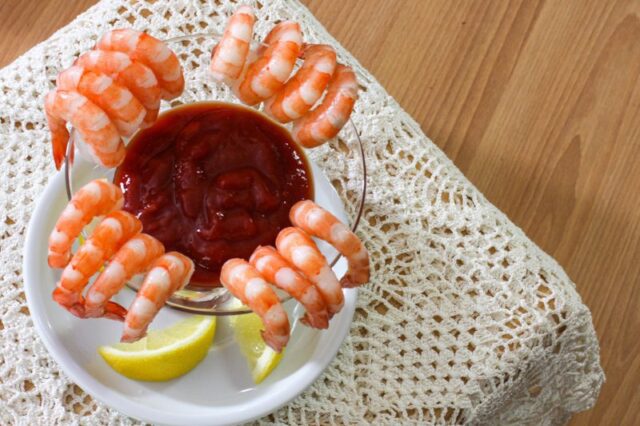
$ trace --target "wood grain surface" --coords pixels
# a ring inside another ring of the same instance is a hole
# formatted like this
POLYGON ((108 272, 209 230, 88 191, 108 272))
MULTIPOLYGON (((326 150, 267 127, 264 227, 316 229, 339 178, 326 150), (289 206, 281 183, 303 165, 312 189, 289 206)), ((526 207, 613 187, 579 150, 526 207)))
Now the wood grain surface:
MULTIPOLYGON (((580 294, 591 309, 602 348, 601 356, 607 379, 595 408, 575 416, 571 424, 640 424, 640 193, 640 0, 507 0, 503 1, 443 0, 308 0, 304 1, 333 35, 367 67, 467 176, 489 198, 546 251, 555 257, 577 284, 580 294)), ((0 5, 0 67, 4 65, 66 23, 95 1, 23 0, 1 0, 0 5)))

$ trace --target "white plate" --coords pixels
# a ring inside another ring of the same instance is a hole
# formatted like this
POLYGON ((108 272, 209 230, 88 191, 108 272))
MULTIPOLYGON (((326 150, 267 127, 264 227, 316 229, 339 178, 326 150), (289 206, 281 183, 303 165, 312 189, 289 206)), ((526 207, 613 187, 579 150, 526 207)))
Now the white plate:
MULTIPOLYGON (((132 381, 113 371, 97 353, 98 346, 117 342, 122 329, 121 323, 104 319, 77 319, 53 302, 50 295, 61 272, 52 270, 47 265, 47 238, 66 202, 63 173, 59 173, 50 180, 38 202, 27 231, 23 268, 27 301, 36 329, 49 352, 69 377, 94 398, 131 417, 156 424, 185 425, 227 425, 249 421, 271 413, 291 400, 312 384, 334 357, 347 334, 353 317, 357 295, 357 290, 345 290, 345 308, 332 320, 328 330, 319 331, 294 323, 290 342, 280 365, 263 383, 257 386, 253 383, 246 363, 230 334, 225 319, 219 318, 215 341, 204 361, 186 375, 172 381, 157 383, 132 381)), ((311 163, 314 180, 316 201, 347 223, 342 203, 332 187, 319 168, 311 163)), ((169 308, 163 308, 151 328, 161 328, 189 315, 169 308)), ((81 180, 88 180, 96 173, 88 165, 80 167, 75 175, 81 180)), ((135 294, 130 290, 125 289, 114 299, 127 307, 135 294)), ((345 272, 346 264, 343 258, 334 268, 339 277, 345 272)), ((294 302, 289 302, 285 305, 290 313, 300 314, 294 302)))

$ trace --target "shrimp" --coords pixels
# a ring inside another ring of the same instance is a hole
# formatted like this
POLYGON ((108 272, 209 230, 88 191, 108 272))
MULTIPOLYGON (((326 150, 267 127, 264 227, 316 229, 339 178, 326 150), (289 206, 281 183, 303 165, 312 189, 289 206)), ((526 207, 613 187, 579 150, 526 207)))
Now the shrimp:
POLYGON ((276 294, 255 268, 245 260, 235 258, 226 261, 222 267, 220 275, 220 281, 232 294, 256 313, 262 320, 265 329, 261 332, 262 337, 266 344, 276 351, 280 353, 289 341, 290 326, 287 315, 276 294))
POLYGON ((147 271, 154 260, 164 253, 164 247, 160 241, 147 234, 142 233, 135 236, 124 244, 110 261, 108 265, 98 277, 91 287, 87 290, 85 305, 85 312, 87 317, 99 317, 112 312, 121 312, 124 308, 114 302, 108 301, 123 288, 125 284, 133 275, 147 271))
POLYGON ((276 95, 268 99, 265 103, 265 111, 279 121, 283 123, 298 119, 308 112, 323 94, 330 80, 336 65, 336 54, 333 48, 327 45, 310 44, 303 49, 302 56, 305 60, 302 66, 297 72, 276 95))
POLYGON ((316 147, 336 136, 349 118, 357 98, 358 85, 355 74, 350 67, 338 64, 328 88, 327 93, 322 103, 308 114, 294 121, 292 131, 293 138, 301 145, 308 148, 316 147))
POLYGON ((82 230, 94 217, 104 215, 121 208, 123 204, 123 194, 119 187, 104 180, 96 179, 78 189, 69 202, 58 219, 50 235, 48 245, 48 265, 53 268, 65 268, 71 259, 71 249, 74 242, 82 230))
POLYGON ((82 293, 91 276, 98 271, 105 261, 109 259, 123 244, 142 229, 142 224, 136 217, 122 210, 118 210, 107 215, 97 226, 90 238, 80 247, 64 270, 53 294, 54 300, 75 315, 82 318, 86 317, 82 293))
POLYGON ((154 261, 126 315, 124 322, 124 329, 121 342, 132 342, 138 340, 146 335, 147 328, 160 309, 174 292, 184 287, 189 281, 194 271, 194 264, 192 260, 178 252, 170 252, 161 256, 154 261))
POLYGON ((65 91, 77 91, 99 107, 107 114, 122 136, 131 136, 140 126, 146 114, 144 107, 133 95, 128 89, 117 84, 109 77, 105 75, 86 70, 75 64, 58 75, 57 82, 57 89, 65 91))
POLYGON ((66 122, 70 122, 87 144, 90 152, 98 164, 108 168, 116 167, 123 161, 125 154, 125 147, 117 129, 104 111, 95 104, 79 93, 74 91, 66 91, 54 89, 45 96, 45 111, 49 127, 52 134, 52 142, 53 154, 56 168, 60 169, 66 151, 69 138, 69 133, 66 127, 66 122))
POLYGON ((276 239, 276 246, 281 255, 288 261, 308 277, 315 285, 327 304, 329 315, 330 318, 341 309, 344 303, 344 296, 340 285, 334 273, 312 239, 301 229, 294 227, 283 228, 278 235, 276 239))
POLYGON ((83 67, 85 70, 108 75, 119 85, 127 88, 140 103, 144 106, 146 113, 143 123, 143 127, 148 127, 156 120, 160 106, 161 92, 158 82, 152 70, 145 65, 137 61, 132 60, 125 53, 113 51, 93 50, 82 55, 76 60, 76 65, 83 67))
POLYGON ((314 285, 305 277, 297 271, 271 246, 261 246, 256 249, 251 256, 249 261, 262 275, 267 281, 274 284, 289 294, 301 303, 305 308, 307 312, 301 321, 305 324, 315 328, 323 329, 328 327, 328 316, 327 307, 322 297, 314 285))
POLYGON ((240 75, 247 60, 255 21, 255 17, 250 7, 246 6, 241 6, 237 10, 230 18, 220 41, 212 52, 211 60, 209 69, 214 79, 220 82, 228 81, 229 82, 236 80, 240 75))
POLYGON ((152 70, 159 82, 163 99, 170 100, 179 96, 184 89, 184 79, 181 65, 177 57, 165 43, 145 33, 129 29, 116 29, 104 34, 97 44, 97 50, 119 51, 127 54, 132 60, 141 62, 152 70))
POLYGON ((291 21, 285 21, 276 25, 264 40, 265 47, 258 51, 258 58, 246 68, 246 73, 237 80, 233 90, 241 101, 249 105, 254 105, 273 96, 284 85, 293 69, 302 45, 302 35, 299 24, 291 21))
POLYGON ((356 235, 333 215, 310 200, 304 200, 295 204, 290 210, 289 216, 293 225, 299 227, 304 231, 325 241, 334 246, 348 261, 348 271, 340 282, 343 287, 354 287, 369 281, 369 255, 364 245, 356 235))

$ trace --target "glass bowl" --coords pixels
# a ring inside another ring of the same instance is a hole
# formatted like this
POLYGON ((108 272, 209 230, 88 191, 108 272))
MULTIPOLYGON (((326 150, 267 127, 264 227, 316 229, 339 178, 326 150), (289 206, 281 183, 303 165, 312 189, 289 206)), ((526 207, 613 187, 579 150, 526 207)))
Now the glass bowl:
MULTIPOLYGON (((305 155, 310 166, 312 176, 315 202, 335 215, 355 231, 361 219, 366 196, 366 163, 364 151, 357 127, 351 119, 336 137, 327 143, 327 147, 310 149, 301 148, 305 155), (333 179, 325 174, 322 165, 314 160, 314 151, 318 149, 325 149, 335 153, 339 160, 350 165, 348 171, 349 179, 357 182, 357 191, 345 191, 339 180, 333 179)), ((163 101, 161 113, 178 106, 204 101, 230 102, 235 106, 251 108, 241 103, 228 89, 219 87, 219 83, 213 81, 208 74, 209 53, 219 38, 219 34, 203 33, 167 39, 166 42, 181 60, 185 74, 185 90, 179 98, 168 103, 163 101), (221 98, 217 98, 212 92, 211 86, 222 92, 221 98)), ((196 314, 222 316, 244 314, 252 312, 243 308, 233 308, 239 304, 229 302, 235 298, 222 286, 209 289, 188 286, 184 289, 177 292, 165 303, 171 308, 196 314)), ((70 200, 75 188, 92 179, 101 177, 113 181, 114 169, 109 170, 98 166, 90 166, 76 154, 73 166, 69 161, 69 156, 74 147, 75 132, 72 130, 64 165, 65 180, 67 196, 70 200)), ((339 278, 346 271, 346 262, 335 249, 322 241, 315 240, 339 278)), ((252 108, 269 121, 290 131, 290 124, 282 125, 263 113, 260 106, 252 108)), ((137 292, 140 284, 142 275, 135 277, 126 284, 128 288, 137 292)), ((291 296, 278 290, 282 303, 292 300, 291 296)), ((300 66, 302 61, 298 61, 296 68, 300 66)))

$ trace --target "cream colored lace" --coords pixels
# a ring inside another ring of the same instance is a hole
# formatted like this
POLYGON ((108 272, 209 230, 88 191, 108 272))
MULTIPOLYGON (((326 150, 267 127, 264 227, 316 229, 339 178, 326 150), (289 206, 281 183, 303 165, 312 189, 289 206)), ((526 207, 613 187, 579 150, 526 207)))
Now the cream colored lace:
MULTIPOLYGON (((256 32, 261 38, 277 20, 293 19, 301 23, 306 39, 337 46, 340 60, 355 68, 363 89, 353 117, 362 134, 369 166, 369 193, 364 218, 358 233, 366 243, 373 261, 372 282, 361 290, 352 329, 335 360, 315 384, 287 406, 259 422, 265 424, 423 424, 432 423, 559 424, 593 404, 604 378, 599 362, 599 348, 590 315, 565 272, 480 194, 363 67, 327 33, 317 20, 294 0, 269 0, 258 6, 256 32)), ((0 424, 128 423, 132 421, 90 398, 67 379, 47 353, 32 326, 23 291, 21 264, 25 229, 38 196, 54 172, 42 104, 44 94, 52 87, 55 76, 110 28, 128 26, 165 38, 196 32, 220 32, 227 17, 238 6, 233 0, 132 0, 104 0, 0 72, 0 284, 0 424)), ((335 184, 352 214, 360 181, 350 168, 355 167, 333 143, 312 153, 335 184)), ((203 82, 201 66, 208 61, 208 50, 181 51, 189 89, 181 100, 229 98, 226 88, 203 82)))

